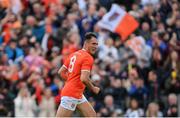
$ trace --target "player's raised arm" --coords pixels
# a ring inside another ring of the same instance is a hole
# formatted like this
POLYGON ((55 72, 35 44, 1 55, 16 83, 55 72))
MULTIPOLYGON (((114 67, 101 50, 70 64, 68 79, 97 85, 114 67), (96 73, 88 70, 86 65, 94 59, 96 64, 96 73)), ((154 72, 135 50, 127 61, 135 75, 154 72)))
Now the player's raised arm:
POLYGON ((68 77, 68 71, 67 67, 63 65, 58 71, 58 73, 63 80, 66 81, 68 77))
POLYGON ((83 71, 82 69, 80 78, 82 82, 86 85, 86 88, 87 86, 89 90, 90 89, 93 93, 98 94, 100 90, 100 88, 99 87, 95 87, 92 83, 89 77, 90 76, 90 72, 88 71, 83 71))

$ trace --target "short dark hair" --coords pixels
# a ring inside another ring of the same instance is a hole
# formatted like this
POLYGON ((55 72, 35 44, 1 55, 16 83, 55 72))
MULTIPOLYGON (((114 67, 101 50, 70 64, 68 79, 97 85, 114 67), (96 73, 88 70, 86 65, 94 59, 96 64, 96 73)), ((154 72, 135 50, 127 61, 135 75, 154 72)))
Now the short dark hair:
POLYGON ((96 34, 93 32, 89 32, 85 34, 85 41, 89 41, 92 37, 97 38, 96 34))

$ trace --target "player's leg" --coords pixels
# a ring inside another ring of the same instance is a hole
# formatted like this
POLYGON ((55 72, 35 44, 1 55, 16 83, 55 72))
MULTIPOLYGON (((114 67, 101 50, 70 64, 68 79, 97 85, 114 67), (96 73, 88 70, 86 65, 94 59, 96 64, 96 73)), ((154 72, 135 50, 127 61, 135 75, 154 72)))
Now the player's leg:
POLYGON ((72 97, 63 96, 61 99, 61 103, 56 114, 56 117, 68 117, 72 116, 72 115, 76 108, 77 104, 78 101, 74 99, 70 98, 72 97))
POLYGON ((96 112, 95 111, 89 102, 87 101, 88 102, 84 102, 82 103, 77 105, 77 109, 79 109, 79 110, 82 114, 84 117, 96 117, 96 112))
POLYGON ((57 117, 68 117, 72 116, 73 111, 71 110, 69 110, 60 106, 59 107, 57 111, 56 116, 57 117))
POLYGON ((81 112, 84 117, 96 117, 96 113, 92 106, 87 100, 83 95, 83 97, 81 103, 77 105, 77 109, 81 112))

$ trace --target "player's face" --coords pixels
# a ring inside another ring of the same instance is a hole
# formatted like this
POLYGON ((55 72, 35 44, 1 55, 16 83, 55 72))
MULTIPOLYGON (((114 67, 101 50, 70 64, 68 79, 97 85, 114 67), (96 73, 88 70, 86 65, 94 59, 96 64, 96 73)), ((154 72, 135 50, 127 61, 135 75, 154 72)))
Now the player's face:
POLYGON ((96 38, 92 37, 90 41, 88 43, 88 49, 90 54, 93 55, 96 53, 98 47, 98 43, 96 38))

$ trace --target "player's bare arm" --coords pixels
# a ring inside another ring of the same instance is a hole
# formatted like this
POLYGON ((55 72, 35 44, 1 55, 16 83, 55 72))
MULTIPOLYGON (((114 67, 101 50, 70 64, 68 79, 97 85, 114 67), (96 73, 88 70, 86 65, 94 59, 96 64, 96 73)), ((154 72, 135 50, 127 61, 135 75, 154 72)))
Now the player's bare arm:
POLYGON ((91 90, 93 93, 98 94, 100 90, 100 88, 93 85, 89 77, 90 76, 90 72, 88 71, 81 71, 81 76, 80 77, 81 81, 85 84, 87 88, 91 90))
POLYGON ((58 71, 58 73, 64 81, 66 81, 68 77, 68 69, 64 66, 62 66, 58 71))

